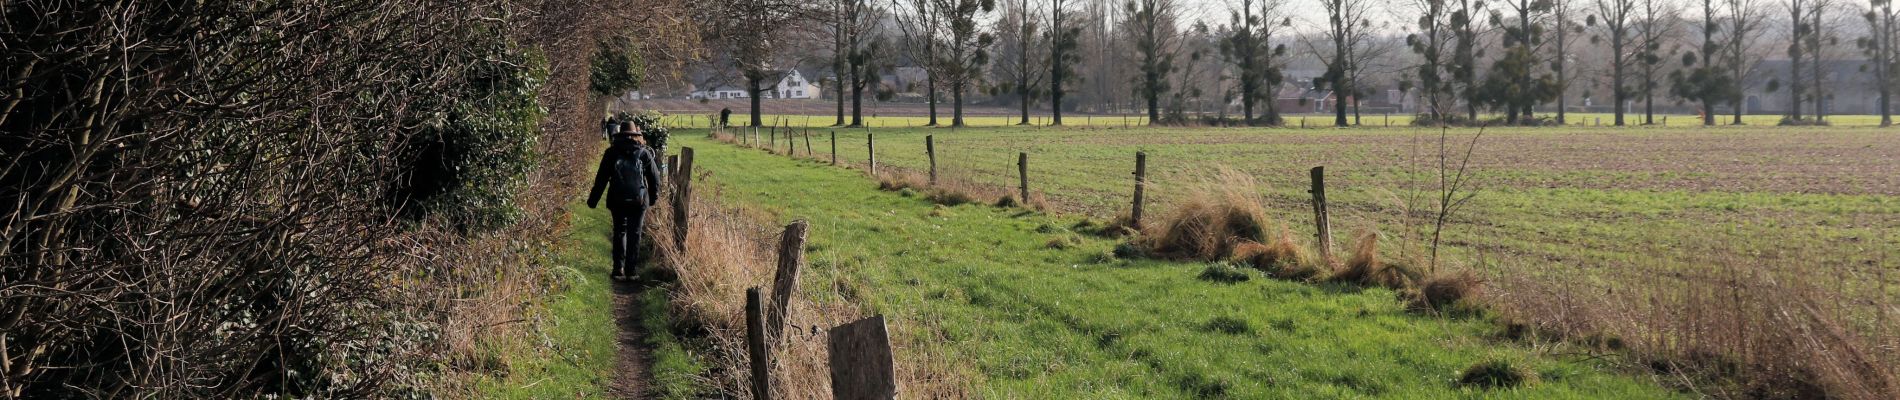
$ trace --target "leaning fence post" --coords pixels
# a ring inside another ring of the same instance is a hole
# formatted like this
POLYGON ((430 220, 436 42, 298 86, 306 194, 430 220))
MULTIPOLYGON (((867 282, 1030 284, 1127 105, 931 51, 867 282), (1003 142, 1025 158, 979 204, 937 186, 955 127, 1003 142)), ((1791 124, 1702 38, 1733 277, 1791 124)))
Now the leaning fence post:
POLYGON ((1019 152, 1019 158, 1018 162, 1020 182, 1020 203, 1027 209, 1030 197, 1029 182, 1027 178, 1027 152, 1019 152))
POLYGON ((1314 208, 1318 242, 1322 259, 1330 263, 1333 258, 1331 250, 1332 238, 1330 231, 1328 210, 1325 194, 1323 166, 1317 166, 1310 169, 1311 185, 1309 192, 1312 196, 1312 203, 1314 208))
POLYGON ((751 382, 753 398, 761 400, 769 400, 771 396, 769 385, 769 353, 767 349, 767 341, 764 332, 760 291, 757 287, 747 289, 746 293, 747 349, 750 360, 751 382))
POLYGON ((836 134, 835 130, 830 131, 831 163, 834 167, 838 164, 837 153, 837 147, 836 134))
POLYGON ((813 153, 812 148, 810 135, 809 128, 804 131, 804 135, 805 146, 807 150, 806 156, 811 157, 813 153))
POLYGON ((869 169, 873 176, 877 176, 877 162, 875 148, 874 135, 867 131, 867 148, 869 163, 869 169))
POLYGON ((674 204, 674 222, 675 246, 683 254, 687 249, 687 237, 689 225, 691 202, 691 189, 694 155, 694 149, 690 147, 682 147, 680 155, 680 162, 677 180, 677 187, 674 204))
POLYGON ((808 224, 805 220, 797 220, 785 227, 778 252, 778 266, 774 280, 772 296, 773 304, 769 310, 767 322, 768 337, 774 340, 781 338, 786 317, 789 312, 790 300, 793 292, 797 289, 799 271, 804 261, 804 246, 807 238, 808 224))
POLYGON ((929 162, 929 184, 934 187, 937 183, 937 166, 934 148, 934 135, 926 135, 926 150, 929 162))
POLYGON ((1140 229, 1145 186, 1146 154, 1138 151, 1136 159, 1135 180, 1135 187, 1131 212, 1130 225, 1131 228, 1140 229))

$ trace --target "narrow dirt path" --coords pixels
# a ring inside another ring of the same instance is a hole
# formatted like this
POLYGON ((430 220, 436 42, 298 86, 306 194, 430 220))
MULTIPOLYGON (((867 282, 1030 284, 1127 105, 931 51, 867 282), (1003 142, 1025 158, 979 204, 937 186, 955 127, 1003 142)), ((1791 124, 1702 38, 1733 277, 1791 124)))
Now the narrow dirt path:
POLYGON ((644 398, 647 392, 647 385, 651 378, 649 366, 651 362, 650 350, 644 342, 645 334, 639 322, 639 298, 643 287, 637 283, 621 282, 613 282, 613 312, 618 330, 618 337, 616 341, 619 357, 615 374, 609 393, 615 398, 627 399, 644 398))

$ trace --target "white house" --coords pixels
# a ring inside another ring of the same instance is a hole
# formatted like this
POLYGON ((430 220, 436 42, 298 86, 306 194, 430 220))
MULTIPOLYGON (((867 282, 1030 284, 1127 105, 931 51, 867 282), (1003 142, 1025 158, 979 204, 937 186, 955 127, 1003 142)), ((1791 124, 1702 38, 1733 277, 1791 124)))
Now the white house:
POLYGON ((794 99, 811 99, 818 98, 822 89, 815 83, 805 79, 800 72, 794 69, 786 71, 782 79, 776 84, 775 91, 777 98, 794 99))
MULTIPOLYGON (((762 94, 764 98, 799 99, 816 99, 821 95, 822 89, 814 82, 807 80, 798 70, 788 70, 783 72, 782 77, 771 90, 768 90, 762 94)), ((688 99, 726 99, 749 98, 746 90, 740 87, 726 85, 722 85, 709 90, 696 90, 689 92, 688 99)))

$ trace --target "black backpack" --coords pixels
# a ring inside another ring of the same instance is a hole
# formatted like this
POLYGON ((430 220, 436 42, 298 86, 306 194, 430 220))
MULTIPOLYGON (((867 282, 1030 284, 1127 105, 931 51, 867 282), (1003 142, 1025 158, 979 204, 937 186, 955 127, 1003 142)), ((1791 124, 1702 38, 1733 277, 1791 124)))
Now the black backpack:
POLYGON ((628 148, 618 153, 613 165, 613 176, 610 200, 622 203, 631 203, 641 201, 647 188, 646 176, 644 172, 646 167, 644 158, 639 148, 628 148))

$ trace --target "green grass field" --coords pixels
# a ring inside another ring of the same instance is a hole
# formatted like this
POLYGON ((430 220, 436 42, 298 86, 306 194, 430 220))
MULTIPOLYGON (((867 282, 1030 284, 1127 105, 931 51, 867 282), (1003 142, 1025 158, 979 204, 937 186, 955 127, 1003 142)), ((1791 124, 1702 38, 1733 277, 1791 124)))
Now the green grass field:
MULTIPOLYGON (((1141 127, 1147 123, 1146 115, 1105 115, 1077 114, 1064 116, 1064 125, 1074 127, 1141 127)), ((765 125, 820 128, 831 127, 836 120, 835 115, 796 115, 764 114, 760 118, 769 122, 765 125)), ((923 128, 930 120, 925 116, 884 116, 866 115, 867 124, 872 128, 923 128)), ((1411 115, 1388 114, 1363 114, 1357 117, 1357 125, 1365 127, 1397 128, 1408 127, 1413 119, 1411 115)), ((1288 114, 1283 116, 1289 128, 1330 129, 1334 117, 1329 114, 1288 114)), ((1573 113, 1566 116, 1566 124, 1580 127, 1613 126, 1613 115, 1606 113, 1573 113)), ((1018 116, 965 116, 965 122, 968 127, 1005 127, 1016 126, 1022 121, 1018 116)), ((1872 115, 1839 115, 1827 117, 1828 122, 1835 127, 1871 127, 1879 125, 1879 117, 1872 115)), ((706 117, 715 113, 696 114, 674 113, 665 122, 671 126, 686 128, 708 128, 710 120, 706 117)), ((1700 121, 1696 115, 1658 114, 1655 127, 1701 127, 1700 121)), ((1783 117, 1777 115, 1745 115, 1743 121, 1746 126, 1767 127, 1775 126, 1783 117)), ((1046 111, 1032 112, 1030 118, 1031 126, 1048 126, 1050 121, 1046 111)), ((731 118, 731 126, 748 126, 751 120, 750 116, 736 111, 731 118)), ((1626 115, 1626 124, 1635 125, 1641 122, 1641 114, 1626 115)), ((946 110, 939 118, 940 125, 948 125, 951 120, 946 110)), ((1733 116, 1723 116, 1717 119, 1718 125, 1729 125, 1733 116)))
POLYGON ((731 204, 762 209, 784 221, 806 218, 812 225, 804 290, 823 301, 856 300, 915 335, 896 338, 900 363, 926 358, 955 360, 973 380, 972 393, 991 398, 1540 398, 1666 398, 1678 396, 1641 375, 1616 374, 1599 361, 1560 355, 1562 348, 1534 348, 1496 338, 1498 326, 1481 318, 1439 318, 1410 313, 1390 290, 1275 281, 1253 272, 1249 281, 1222 284, 1196 279, 1206 264, 1116 259, 1109 250, 1116 242, 1068 232, 1079 216, 1055 216, 977 205, 939 208, 917 197, 879 190, 860 172, 707 141, 702 135, 686 131, 674 142, 697 148, 696 164, 731 204), (1506 360, 1536 371, 1542 381, 1524 388, 1488 390, 1454 385, 1459 371, 1485 360, 1506 360))
MULTIPOLYGON (((1673 127, 1663 129, 1569 128, 1486 129, 1472 156, 1474 198, 1451 220, 1445 233, 1451 257, 1507 270, 1586 270, 1585 276, 1621 273, 1630 269, 1725 260, 1778 259, 1789 266, 1865 278, 1900 263, 1900 185, 1900 132, 1863 128, 1673 127)), ((1223 168, 1238 169, 1265 184, 1271 212, 1296 233, 1312 234, 1307 168, 1326 165, 1337 238, 1359 228, 1418 237, 1403 210, 1408 204, 1425 209, 1431 202, 1439 131, 1426 129, 1052 128, 874 129, 880 166, 927 170, 924 135, 936 135, 941 174, 1007 188, 1017 185, 1016 153, 1029 153, 1031 187, 1065 210, 1107 219, 1125 211, 1131 190, 1134 152, 1148 152, 1152 185, 1149 194, 1159 210, 1223 168)), ((867 159, 866 130, 838 130, 838 158, 847 163, 863 163, 867 159)), ((829 156, 829 130, 815 130, 813 148, 822 156, 829 156)), ((1452 148, 1461 147, 1477 129, 1451 131, 1452 148)), ((1865 294, 1871 279, 1847 279, 1848 290, 1865 294)))

